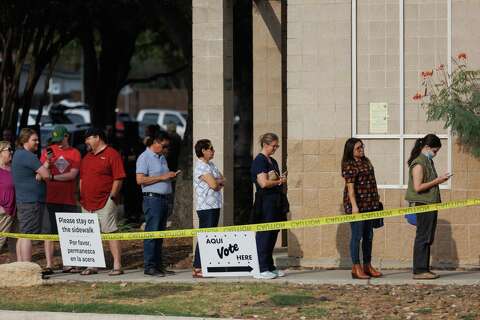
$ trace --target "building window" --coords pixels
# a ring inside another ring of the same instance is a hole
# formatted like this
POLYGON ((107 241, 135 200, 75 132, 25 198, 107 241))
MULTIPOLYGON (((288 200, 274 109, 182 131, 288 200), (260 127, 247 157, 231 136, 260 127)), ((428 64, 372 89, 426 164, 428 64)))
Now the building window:
MULTIPOLYGON (((406 162, 416 139, 428 133, 435 133, 441 138, 443 147, 435 161, 438 174, 451 171, 451 135, 449 130, 443 128, 442 122, 426 122, 424 110, 411 99, 420 87, 420 71, 431 69, 438 65, 445 64, 451 72, 451 4, 451 0, 352 0, 352 136, 362 139, 365 143, 367 155, 375 166, 377 179, 380 188, 405 188, 408 181, 408 167, 406 162)), ((439 187, 450 188, 450 180, 439 187)))

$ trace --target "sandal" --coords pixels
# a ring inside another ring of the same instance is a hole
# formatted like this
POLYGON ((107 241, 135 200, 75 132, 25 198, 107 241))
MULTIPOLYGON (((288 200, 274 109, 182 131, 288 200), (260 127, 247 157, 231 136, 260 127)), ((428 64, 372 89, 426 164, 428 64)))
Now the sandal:
POLYGON ((192 272, 192 277, 195 278, 203 278, 202 269, 198 268, 194 268, 192 272))
POLYGON ((84 270, 79 274, 83 276, 96 274, 99 272, 95 269, 92 268, 88 268, 84 270))
POLYGON ((108 275, 111 276, 116 276, 124 274, 124 271, 121 269, 112 269, 109 273, 108 275))
POLYGON ((42 271, 42 275, 45 276, 54 274, 54 272, 52 268, 48 267, 44 268, 42 271))

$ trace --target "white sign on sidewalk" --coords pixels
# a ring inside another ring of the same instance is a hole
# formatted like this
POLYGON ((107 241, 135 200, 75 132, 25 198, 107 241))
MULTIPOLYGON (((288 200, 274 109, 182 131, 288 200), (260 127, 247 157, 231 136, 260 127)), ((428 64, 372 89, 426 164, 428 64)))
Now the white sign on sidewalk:
POLYGON ((204 277, 213 276, 213 277, 230 276, 252 276, 259 272, 259 267, 255 236, 255 232, 248 231, 246 232, 207 233, 199 233, 197 234, 202 266, 202 273, 204 277))
POLYGON ((104 267, 105 267, 105 260, 97 214, 87 213, 62 213, 56 212, 56 218, 60 241, 63 265, 66 266, 104 267))

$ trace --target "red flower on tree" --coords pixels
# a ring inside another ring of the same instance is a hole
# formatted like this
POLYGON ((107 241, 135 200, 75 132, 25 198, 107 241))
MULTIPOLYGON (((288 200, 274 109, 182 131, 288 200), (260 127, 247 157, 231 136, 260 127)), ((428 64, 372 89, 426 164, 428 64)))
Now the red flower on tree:
POLYGON ((425 71, 422 71, 421 74, 424 79, 425 79, 432 76, 433 74, 433 70, 429 70, 425 71))
POLYGON ((418 92, 413 96, 413 100, 417 101, 422 99, 423 96, 422 93, 418 92))
POLYGON ((458 57, 458 59, 462 60, 466 60, 467 58, 467 57, 466 53, 461 52, 463 53, 459 53, 457 57, 458 57))

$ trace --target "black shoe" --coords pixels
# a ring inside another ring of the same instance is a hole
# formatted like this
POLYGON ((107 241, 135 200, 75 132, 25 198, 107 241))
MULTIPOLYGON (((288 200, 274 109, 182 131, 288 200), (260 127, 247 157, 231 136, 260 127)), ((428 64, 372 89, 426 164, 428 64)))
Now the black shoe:
POLYGON ((163 274, 168 276, 169 275, 175 275, 175 272, 174 271, 168 270, 164 267, 160 268, 155 269, 160 273, 164 273, 163 274))
POLYGON ((165 274, 160 272, 154 268, 147 268, 149 269, 145 269, 144 272, 145 275, 153 276, 164 277, 165 275, 165 274))

